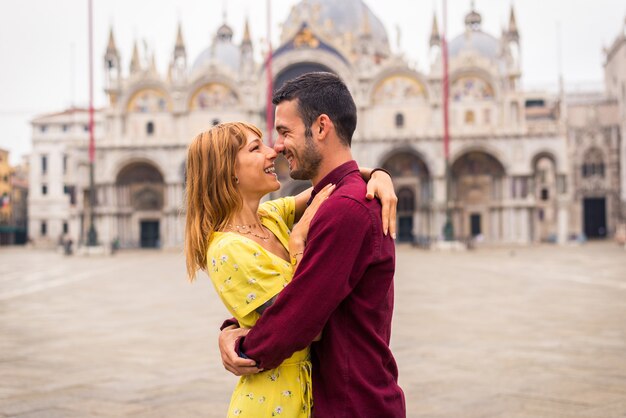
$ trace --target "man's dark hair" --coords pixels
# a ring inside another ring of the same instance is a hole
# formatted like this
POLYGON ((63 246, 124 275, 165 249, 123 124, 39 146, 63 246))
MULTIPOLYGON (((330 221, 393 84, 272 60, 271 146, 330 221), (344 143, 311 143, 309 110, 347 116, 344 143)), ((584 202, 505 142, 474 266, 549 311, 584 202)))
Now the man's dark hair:
POLYGON ((312 138, 311 125, 322 114, 328 115, 335 127, 338 136, 344 144, 350 147, 352 136, 356 127, 357 119, 356 105, 347 87, 339 77, 329 72, 310 72, 288 81, 273 94, 272 102, 275 106, 284 101, 297 100, 299 114, 305 124, 305 136, 312 138))

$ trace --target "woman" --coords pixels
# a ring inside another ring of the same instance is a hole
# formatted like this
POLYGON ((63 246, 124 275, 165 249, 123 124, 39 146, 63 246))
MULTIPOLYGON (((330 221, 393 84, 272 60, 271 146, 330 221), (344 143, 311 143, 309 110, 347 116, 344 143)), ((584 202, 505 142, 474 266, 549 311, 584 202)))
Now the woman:
MULTIPOLYGON (((289 282, 302 255, 310 222, 319 207, 335 187, 330 185, 317 195, 308 209, 306 205, 311 193, 311 188, 296 196, 260 203, 262 197, 280 188, 274 169, 275 151, 262 143, 260 131, 254 126, 240 122, 220 124, 196 137, 189 147, 187 163, 187 213, 185 241, 186 260, 188 276, 192 281, 198 269, 207 271, 223 303, 243 327, 252 327, 277 295, 289 282)), ((277 368, 241 378, 232 396, 227 416, 263 416, 309 417, 311 412, 311 367, 308 348, 294 354, 277 368)), ((369 178, 370 170, 364 170, 364 177, 369 178)))

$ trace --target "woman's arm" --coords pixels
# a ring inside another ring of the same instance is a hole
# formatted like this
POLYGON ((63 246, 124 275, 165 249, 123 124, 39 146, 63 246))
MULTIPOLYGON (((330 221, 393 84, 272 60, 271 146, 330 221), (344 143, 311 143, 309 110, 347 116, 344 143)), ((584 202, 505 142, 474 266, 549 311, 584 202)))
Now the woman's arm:
MULTIPOLYGON (((393 238, 396 239, 396 214, 397 198, 390 174, 386 171, 379 168, 375 169, 360 167, 359 170, 362 177, 367 183, 367 191, 366 198, 371 200, 376 197, 380 200, 382 207, 382 214, 383 230, 384 234, 390 233, 393 238)), ((311 195, 313 188, 311 187, 295 196, 295 222, 298 222, 307 208, 306 205, 311 195)))
POLYGON ((307 207, 307 203, 310 198, 311 194, 313 190, 313 187, 310 187, 295 196, 295 222, 299 221, 307 207))
POLYGON ((396 237, 396 222, 397 198, 390 173, 381 168, 370 169, 361 167, 360 170, 361 175, 367 183, 367 189, 366 198, 370 200, 376 198, 380 200, 382 208, 381 213, 383 230, 384 236, 389 232, 394 240, 396 237))

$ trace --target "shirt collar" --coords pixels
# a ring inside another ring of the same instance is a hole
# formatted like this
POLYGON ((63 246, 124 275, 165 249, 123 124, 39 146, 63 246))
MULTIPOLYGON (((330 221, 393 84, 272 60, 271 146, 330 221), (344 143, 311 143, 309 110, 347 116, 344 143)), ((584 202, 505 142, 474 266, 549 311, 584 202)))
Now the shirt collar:
POLYGON ((316 194, 320 191, 327 185, 331 183, 336 185, 346 176, 351 173, 360 171, 357 164, 355 160, 351 160, 339 166, 326 175, 314 188, 311 194, 312 195, 307 203, 307 207, 311 203, 316 194))

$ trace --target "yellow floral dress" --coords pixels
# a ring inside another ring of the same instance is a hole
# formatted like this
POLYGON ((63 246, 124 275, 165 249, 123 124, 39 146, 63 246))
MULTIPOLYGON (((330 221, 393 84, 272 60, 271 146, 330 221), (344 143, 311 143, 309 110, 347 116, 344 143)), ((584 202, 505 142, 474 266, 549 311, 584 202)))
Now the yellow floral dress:
MULTIPOLYGON (((207 271, 222 301, 230 312, 239 322, 242 327, 253 327, 260 316, 255 310, 276 295, 291 281, 293 274, 293 267, 291 263, 268 251, 254 241, 243 235, 230 232, 215 232, 208 249, 207 258, 208 262, 207 271)), ((248 376, 241 377, 233 393, 227 417, 310 417, 312 403, 311 366, 308 348, 294 354, 275 369, 248 376)), ((260 205, 259 212, 262 224, 273 232, 287 249, 289 234, 294 222, 295 200, 292 196, 266 202, 260 205)))

